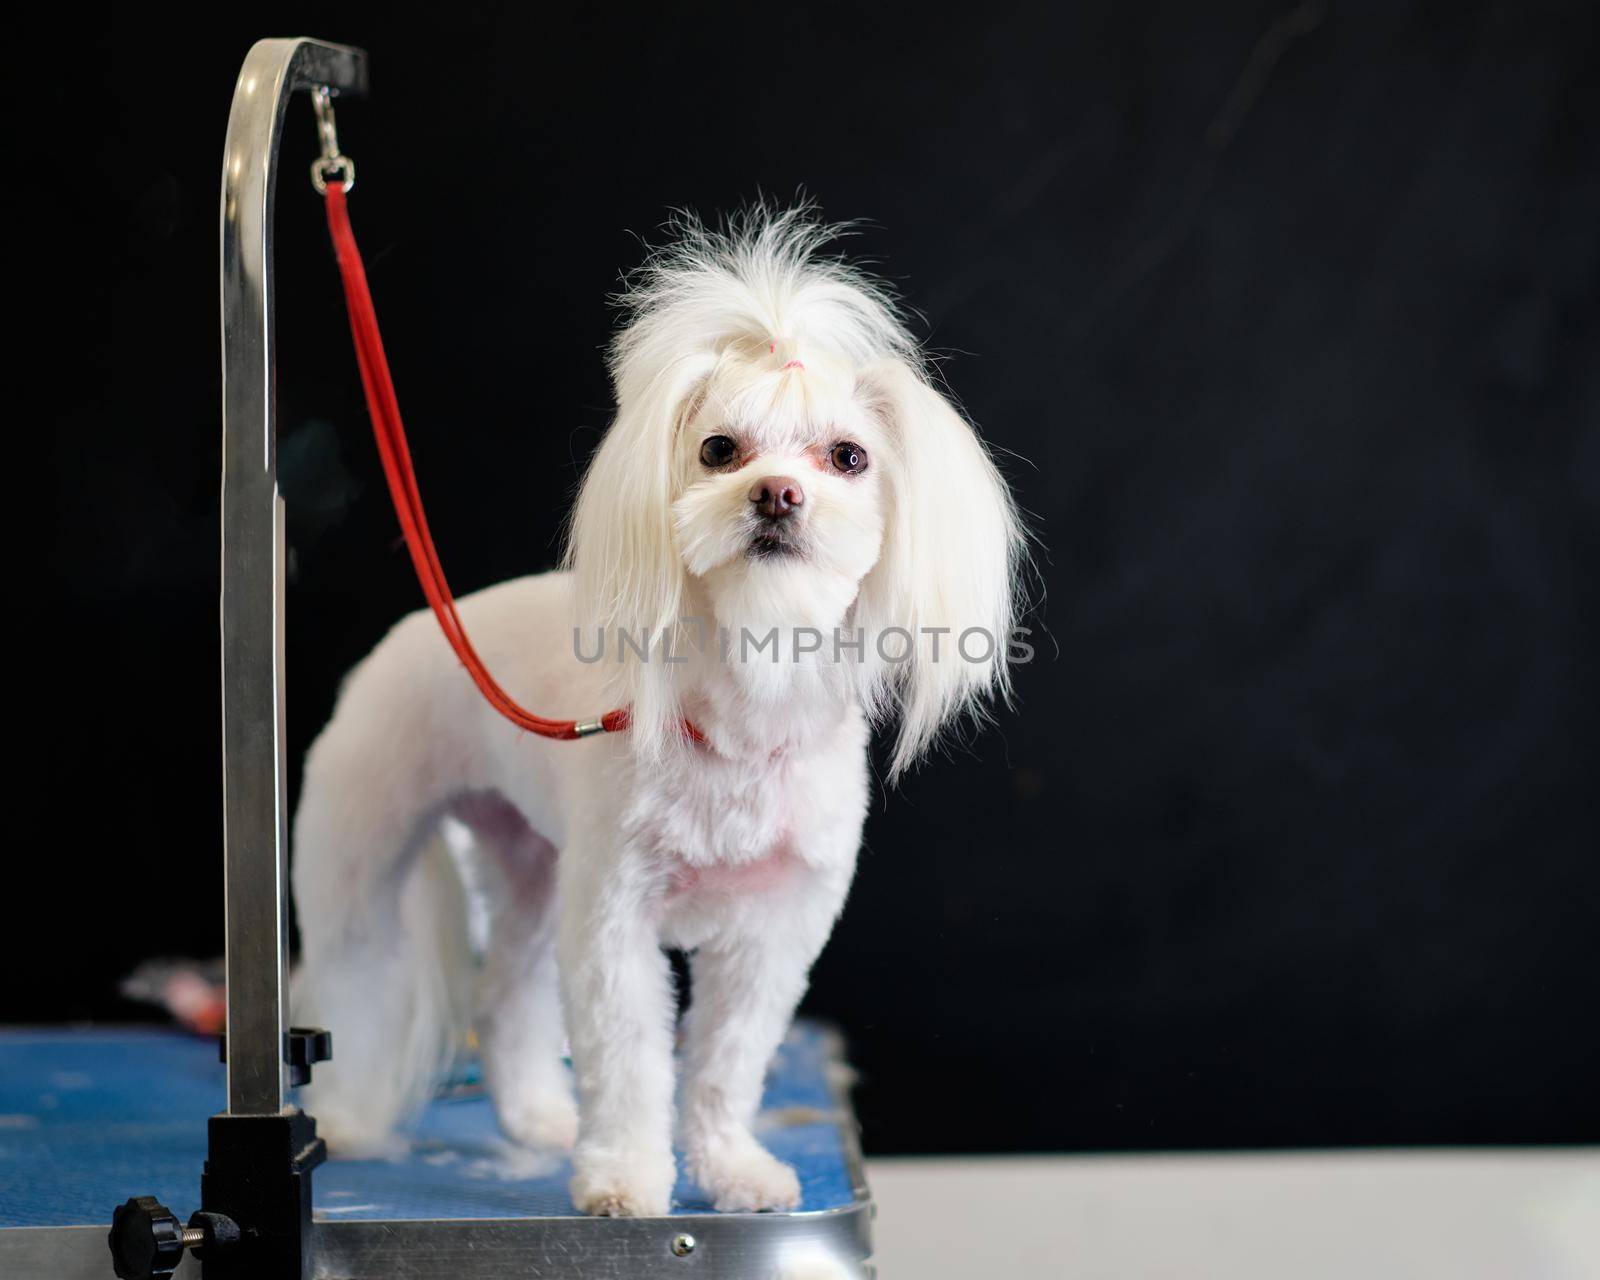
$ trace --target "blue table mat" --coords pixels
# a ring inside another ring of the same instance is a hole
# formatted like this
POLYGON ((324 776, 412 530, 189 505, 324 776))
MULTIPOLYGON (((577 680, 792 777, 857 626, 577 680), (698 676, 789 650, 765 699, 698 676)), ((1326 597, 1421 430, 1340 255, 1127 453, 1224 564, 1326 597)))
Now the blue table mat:
MULTIPOLYGON (((108 1224, 112 1209, 131 1195, 155 1195, 185 1219, 198 1203, 208 1117, 225 1107, 225 1078, 214 1041, 165 1030, 100 1029, 0 1030, 0 1227, 108 1224)), ((566 1188, 571 1163, 559 1155, 517 1147, 502 1136, 486 1097, 437 1099, 407 1131, 411 1147, 404 1156, 381 1160, 329 1160, 314 1177, 316 1217, 327 1220, 506 1218, 573 1215, 566 1188)), ((781 1047, 768 1078, 758 1135, 775 1155, 797 1167, 806 1211, 848 1207, 854 1195, 841 1125, 828 1078, 830 1035, 817 1025, 800 1022, 781 1047)), ((700 1189, 682 1175, 674 1192, 674 1213, 707 1213, 711 1207, 700 1189)))

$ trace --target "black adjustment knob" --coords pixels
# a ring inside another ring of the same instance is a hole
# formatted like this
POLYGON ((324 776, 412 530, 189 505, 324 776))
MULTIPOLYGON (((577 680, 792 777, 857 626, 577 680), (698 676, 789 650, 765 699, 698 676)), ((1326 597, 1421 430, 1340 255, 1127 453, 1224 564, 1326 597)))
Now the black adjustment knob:
POLYGON ((240 1241, 241 1231, 233 1220, 223 1215, 198 1211, 191 1216, 187 1226, 181 1226, 175 1215, 155 1197, 133 1197, 115 1210, 108 1238, 115 1275, 122 1280, 154 1280, 172 1275, 186 1250, 224 1249, 240 1241))
POLYGON ((200 1242, 203 1233, 195 1231, 193 1240, 174 1214, 153 1196, 133 1197, 115 1210, 108 1238, 115 1274, 121 1280, 149 1280, 170 1276, 181 1260, 186 1245, 200 1242))
POLYGON ((286 1034, 285 1059, 289 1067, 289 1083, 294 1086, 307 1084, 311 1080, 313 1064, 331 1059, 332 1053, 331 1033, 323 1028, 293 1027, 286 1034))
MULTIPOLYGON (((284 1035, 284 1060, 289 1069, 288 1082, 290 1086, 300 1086, 311 1082, 312 1066, 316 1063, 330 1060, 332 1056, 331 1032, 321 1028, 305 1027, 291 1027, 284 1035)), ((223 1033, 219 1038, 219 1059, 224 1063, 228 1061, 227 1034, 223 1033)))

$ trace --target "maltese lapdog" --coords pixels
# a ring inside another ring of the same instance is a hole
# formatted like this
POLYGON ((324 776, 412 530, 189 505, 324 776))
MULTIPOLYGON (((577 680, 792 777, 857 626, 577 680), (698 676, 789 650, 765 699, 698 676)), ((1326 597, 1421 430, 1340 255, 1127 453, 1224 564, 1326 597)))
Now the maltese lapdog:
POLYGON ((693 1179, 720 1211, 781 1210, 800 1205, 798 1178, 751 1134, 765 1075, 851 883, 869 796, 868 738, 873 725, 892 725, 891 778, 919 758, 952 719, 1006 692, 1022 531, 1008 488, 972 428, 937 389, 887 290, 820 249, 833 233, 801 212, 755 211, 718 233, 690 223, 629 282, 626 323, 609 352, 618 410, 588 469, 572 515, 563 570, 503 583, 460 601, 460 615, 486 665, 518 700, 548 715, 584 717, 625 706, 627 729, 566 743, 522 733, 479 696, 426 611, 404 619, 349 676, 331 721, 309 752, 294 830, 294 892, 303 951, 294 991, 295 1017, 332 1028, 338 1051, 304 1099, 336 1152, 379 1151, 429 1095, 475 1026, 486 1084, 506 1134, 524 1144, 572 1147, 571 1195, 579 1211, 610 1216, 666 1214, 675 1180, 675 1136, 693 1179), (676 993, 666 947, 688 952, 691 980, 675 1120, 676 993), (433 836, 442 825, 469 832, 478 872, 464 877, 433 836), (478 884, 493 910, 481 958, 472 945, 465 881, 478 884))

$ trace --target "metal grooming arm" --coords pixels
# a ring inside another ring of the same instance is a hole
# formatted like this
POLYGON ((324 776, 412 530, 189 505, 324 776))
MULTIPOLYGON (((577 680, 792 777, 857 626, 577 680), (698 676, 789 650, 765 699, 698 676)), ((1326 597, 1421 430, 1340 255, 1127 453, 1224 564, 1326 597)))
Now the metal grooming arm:
POLYGON ((221 205, 223 441, 221 606, 227 1016, 227 1110, 210 1121, 200 1209, 185 1227, 153 1197, 130 1198, 115 1214, 109 1243, 119 1277, 168 1275, 186 1248, 198 1252, 206 1280, 240 1277, 311 1280, 311 1172, 327 1155, 312 1119, 287 1102, 287 1088, 308 1080, 312 1063, 329 1055, 328 1033, 288 1027, 287 841, 284 662, 285 527, 283 502, 277 486, 276 376, 273 322, 273 223, 280 136, 288 101, 298 89, 364 95, 368 81, 363 51, 309 39, 265 39, 251 47, 238 78, 226 134, 221 205))
POLYGON ((242 67, 231 108, 224 154, 221 222, 223 402, 222 573, 222 672, 227 966, 228 1114, 250 1116, 277 1115, 285 1106, 288 962, 284 656, 285 510, 276 479, 276 368, 273 323, 273 218, 280 135, 287 104, 294 91, 325 86, 338 93, 365 94, 368 81, 364 52, 308 39, 268 39, 253 45, 242 67))

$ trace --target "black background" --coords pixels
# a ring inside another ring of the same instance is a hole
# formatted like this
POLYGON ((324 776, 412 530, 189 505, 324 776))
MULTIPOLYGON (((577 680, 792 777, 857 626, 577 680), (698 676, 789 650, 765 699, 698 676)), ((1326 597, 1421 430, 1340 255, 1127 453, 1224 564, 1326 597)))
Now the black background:
MULTIPOLYGON (((13 667, 19 729, 6 1018, 136 1017, 114 984, 141 956, 219 952, 217 187, 223 128, 236 69, 253 37, 305 31, 372 51, 374 99, 341 107, 342 138, 361 169, 352 201, 442 556, 458 591, 551 565, 566 501, 608 415, 606 295, 674 206, 714 215, 756 195, 813 194, 829 217, 870 220, 850 244, 908 295, 951 385, 999 451, 1040 538, 1046 632, 1013 714, 874 804, 857 886, 807 1000, 852 1037, 869 1152, 1600 1139, 1600 908, 1595 575, 1600 478, 1600 129, 1592 4, 1117 3, 1043 7, 597 6, 228 6, 181 30, 144 15, 62 24, 24 74, 12 280, 14 438, 45 449, 31 485, 54 503, 12 551, 37 584, 13 599, 28 654, 13 667)), ((291 760, 326 718, 341 674, 420 598, 376 469, 319 205, 303 177, 314 143, 302 101, 291 114, 278 206, 282 480, 289 499, 291 760)))

